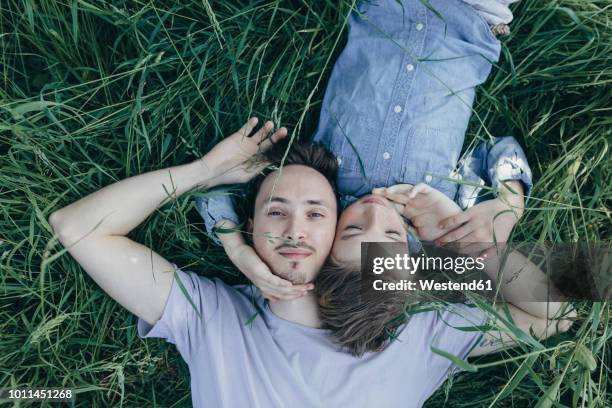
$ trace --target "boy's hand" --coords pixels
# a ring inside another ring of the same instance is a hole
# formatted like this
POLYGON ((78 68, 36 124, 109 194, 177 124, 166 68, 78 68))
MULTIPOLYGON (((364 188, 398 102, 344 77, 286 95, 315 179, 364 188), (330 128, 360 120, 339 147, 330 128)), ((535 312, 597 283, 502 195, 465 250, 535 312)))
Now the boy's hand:
POLYGON ((459 214, 448 218, 440 222, 440 228, 450 230, 450 232, 439 238, 436 243, 441 244, 459 241, 467 243, 482 243, 507 242, 514 226, 523 214, 524 206, 523 188, 520 182, 510 181, 501 187, 499 197, 479 203, 459 214))
POLYGON ((252 283, 261 290, 263 297, 272 301, 283 300, 293 300, 305 295, 307 291, 313 288, 313 284, 294 285, 289 281, 283 279, 273 274, 250 245, 243 243, 226 251, 229 258, 240 271, 251 280, 252 283))
POLYGON ((507 242, 513 228, 519 219, 519 217, 511 207, 500 198, 495 198, 477 204, 461 213, 451 217, 447 218, 441 222, 439 228, 451 231, 436 240, 436 244, 445 244, 458 241, 466 243, 482 243, 507 242))
POLYGON ((253 117, 239 130, 220 142, 199 161, 211 174, 210 180, 216 185, 243 183, 247 182, 259 173, 268 163, 254 163, 255 155, 265 151, 271 147, 273 143, 280 141, 287 135, 287 128, 281 127, 272 136, 268 137, 274 126, 273 122, 268 121, 256 132, 251 137, 251 134, 258 122, 258 118, 253 117))
POLYGON ((381 194, 394 203, 397 210, 413 224, 420 239, 428 241, 438 238, 447 231, 439 228, 439 222, 448 217, 460 213, 461 210, 456 203, 439 191, 426 184, 420 183, 413 187, 407 184, 400 184, 392 186, 388 188, 372 190, 374 194, 381 194))

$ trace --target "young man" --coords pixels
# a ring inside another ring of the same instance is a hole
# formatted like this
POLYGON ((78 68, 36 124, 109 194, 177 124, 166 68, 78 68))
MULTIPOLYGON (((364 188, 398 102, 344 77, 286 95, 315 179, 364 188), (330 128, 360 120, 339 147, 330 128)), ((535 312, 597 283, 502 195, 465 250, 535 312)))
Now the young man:
MULTIPOLYGON (((163 203, 193 189, 238 182, 246 182, 262 169, 262 164, 255 165, 250 158, 286 136, 286 128, 281 128, 268 139, 273 124, 269 122, 251 137, 247 137, 256 125, 257 119, 253 118, 240 130, 221 142, 201 159, 189 164, 151 172, 120 181, 93 193, 51 214, 49 223, 69 252, 105 292, 138 317, 139 335, 143 337, 161 337, 174 344, 190 367, 194 406, 281 406, 291 397, 316 407, 319 396, 310 392, 297 361, 289 355, 309 350, 310 357, 302 364, 340 352, 323 330, 319 330, 318 307, 312 293, 290 301, 278 302, 272 305, 257 304, 251 287, 233 288, 218 280, 211 280, 178 269, 160 255, 125 236, 163 203), (245 325, 258 309, 263 317, 245 325)), ((337 167, 335 159, 321 147, 310 145, 293 150, 282 172, 274 171, 261 178, 252 217, 253 244, 257 252, 279 276, 296 281, 311 282, 327 257, 332 244, 337 216, 337 199, 334 189, 337 167)), ((305 292, 298 284, 293 290, 305 292)))
MULTIPOLYGON (((240 130, 221 142, 202 158, 192 163, 152 172, 129 178, 101 189, 53 213, 49 219, 50 224, 70 253, 102 288, 122 305, 148 323, 154 324, 161 317, 174 277, 174 266, 150 249, 127 238, 127 234, 163 203, 190 190, 223 184, 249 181, 263 165, 251 165, 247 161, 259 151, 268 149, 272 143, 286 137, 286 128, 280 129, 267 139, 273 125, 270 121, 251 137, 246 137, 257 124, 257 118, 251 118, 240 130)), ((306 194, 309 200, 318 201, 332 214, 324 225, 308 226, 318 238, 309 243, 313 253, 310 261, 295 269, 308 276, 318 271, 329 252, 333 238, 333 231, 336 221, 336 203, 333 189, 325 177, 309 168, 294 169, 291 179, 303 178, 307 173, 314 189, 306 194)), ((283 256, 282 252, 270 250, 266 243, 261 243, 261 250, 271 264, 282 262, 283 256)), ((294 219, 290 218, 284 223, 278 223, 270 227, 270 233, 281 235, 294 219)), ((300 200, 295 206, 303 205, 300 200)))

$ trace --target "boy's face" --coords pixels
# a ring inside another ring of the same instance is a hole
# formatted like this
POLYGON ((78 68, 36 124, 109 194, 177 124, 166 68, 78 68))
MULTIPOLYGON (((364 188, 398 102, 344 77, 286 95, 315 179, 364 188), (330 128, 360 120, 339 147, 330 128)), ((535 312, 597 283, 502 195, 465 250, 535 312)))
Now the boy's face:
POLYGON ((346 208, 342 213, 338 221, 331 255, 336 263, 356 264, 361 262, 361 242, 402 242, 407 243, 405 224, 401 217, 394 208, 389 200, 379 195, 369 195, 363 197, 346 208))
POLYGON ((310 167, 299 165, 284 166, 279 177, 278 171, 269 174, 263 182, 256 196, 253 223, 253 243, 257 253, 274 274, 295 283, 304 283, 312 281, 321 268, 328 256, 333 242, 337 219, 337 201, 331 186, 323 175, 310 167))

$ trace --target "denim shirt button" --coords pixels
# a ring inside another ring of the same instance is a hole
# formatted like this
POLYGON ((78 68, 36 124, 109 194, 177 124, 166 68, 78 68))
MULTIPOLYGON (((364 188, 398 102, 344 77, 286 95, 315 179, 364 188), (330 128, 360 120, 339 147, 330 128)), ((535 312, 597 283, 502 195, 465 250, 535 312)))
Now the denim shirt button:
POLYGON ((402 109, 400 105, 396 105, 394 108, 394 112, 396 113, 400 113, 402 110, 402 109))
POLYGON ((417 31, 422 31, 424 27, 425 26, 421 23, 417 23, 415 28, 416 28, 417 31))
POLYGON ((339 156, 337 159, 337 163, 339 167, 342 163, 342 160, 339 156))
POLYGON ((413 71, 414 70, 414 66, 413 64, 409 64, 406 66, 406 70, 409 72, 413 71))
POLYGON ((433 179, 431 175, 429 174, 428 173, 425 177, 425 182, 429 184, 430 182, 431 184, 432 179, 433 179))
POLYGON ((384 160, 388 160, 390 158, 390 154, 388 152, 384 152, 383 154, 383 158, 384 160))

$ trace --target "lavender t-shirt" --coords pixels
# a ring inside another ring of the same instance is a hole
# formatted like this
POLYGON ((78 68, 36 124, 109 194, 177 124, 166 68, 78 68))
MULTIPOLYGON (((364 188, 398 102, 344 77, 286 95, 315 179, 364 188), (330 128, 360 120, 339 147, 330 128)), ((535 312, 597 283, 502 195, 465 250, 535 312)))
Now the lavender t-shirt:
POLYGON ((174 280, 162 317, 154 326, 138 319, 138 335, 144 338, 162 338, 174 344, 190 369, 193 407, 336 407, 340 406, 363 407, 419 407, 443 382, 450 371, 458 369, 451 361, 432 352, 430 345, 464 359, 480 337, 479 331, 462 331, 455 328, 482 324, 486 317, 478 309, 458 304, 439 312, 432 311, 415 314, 384 351, 368 353, 359 359, 343 351, 333 342, 329 331, 304 326, 281 319, 270 310, 257 288, 249 285, 230 286, 218 279, 211 280, 190 272, 176 270, 183 287, 174 280), (186 291, 193 303, 185 295, 186 291))

